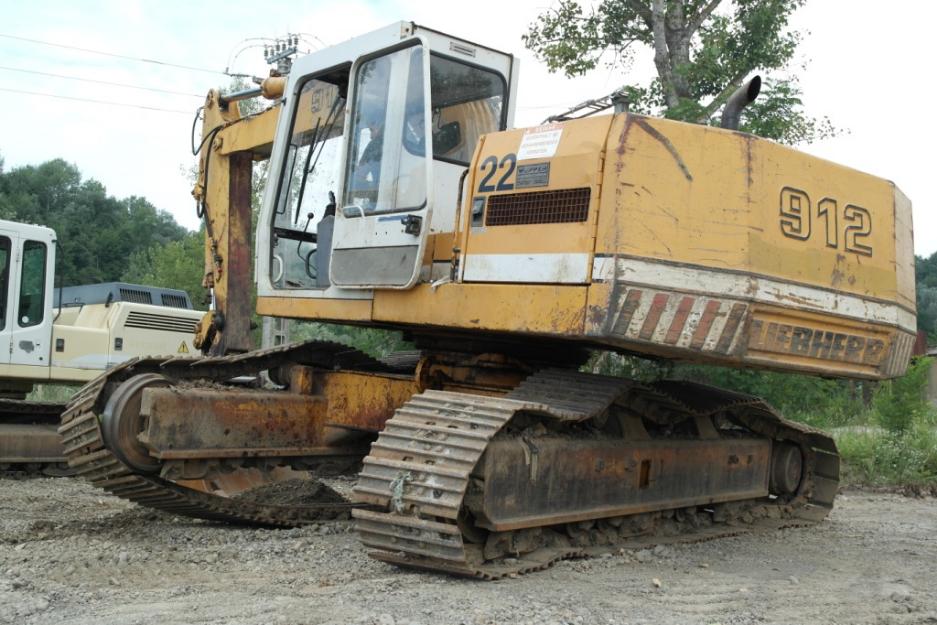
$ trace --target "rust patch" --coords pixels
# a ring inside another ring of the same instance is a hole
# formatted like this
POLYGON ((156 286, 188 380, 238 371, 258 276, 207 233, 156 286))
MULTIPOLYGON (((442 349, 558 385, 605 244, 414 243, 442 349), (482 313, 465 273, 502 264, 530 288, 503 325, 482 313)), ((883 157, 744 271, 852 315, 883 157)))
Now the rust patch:
POLYGON ((593 327, 603 325, 608 325, 611 315, 608 314, 608 308, 598 305, 592 305, 588 307, 588 318, 589 324, 593 327))

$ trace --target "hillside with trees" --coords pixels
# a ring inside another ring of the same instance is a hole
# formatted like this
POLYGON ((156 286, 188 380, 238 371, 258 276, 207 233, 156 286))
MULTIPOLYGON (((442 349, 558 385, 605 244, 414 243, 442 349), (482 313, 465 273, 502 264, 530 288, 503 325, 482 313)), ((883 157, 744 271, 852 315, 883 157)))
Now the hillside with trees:
POLYGON ((55 229, 58 238, 56 271, 58 284, 69 285, 105 282, 123 279, 130 258, 136 252, 156 246, 161 248, 184 239, 188 231, 178 224, 169 213, 159 210, 144 198, 135 196, 119 199, 107 194, 106 188, 96 180, 83 178, 78 167, 59 158, 39 165, 29 165, 5 170, 0 160, 0 219, 43 225, 55 229))

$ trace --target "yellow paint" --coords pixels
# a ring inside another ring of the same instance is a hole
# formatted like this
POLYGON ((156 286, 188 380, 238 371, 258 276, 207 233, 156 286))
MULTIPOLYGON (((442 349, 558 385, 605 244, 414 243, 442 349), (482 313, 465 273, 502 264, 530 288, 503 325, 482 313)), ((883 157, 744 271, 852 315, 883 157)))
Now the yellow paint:
POLYGON ((461 284, 443 284, 435 290, 427 284, 421 284, 408 291, 376 291, 374 295, 374 321, 419 325, 430 325, 443 327, 564 336, 574 336, 582 333, 587 288, 578 286, 491 284, 461 284))
POLYGON ((371 300, 361 300, 313 298, 302 299, 293 297, 257 297, 257 311, 258 315, 301 319, 347 321, 367 321, 371 319, 371 300))
POLYGON ((490 166, 482 167, 486 160, 494 157, 499 163, 509 154, 517 154, 526 130, 515 130, 487 135, 473 162, 473 169, 468 181, 467 206, 463 208, 463 220, 471 220, 470 207, 473 198, 568 189, 590 188, 590 211, 586 222, 468 228, 463 228, 462 249, 466 254, 529 253, 559 253, 592 252, 595 235, 596 216, 602 181, 600 174, 604 157, 605 143, 612 117, 601 116, 561 125, 563 132, 554 157, 517 161, 518 166, 550 162, 549 184, 545 186, 479 193, 478 189, 483 182, 496 187, 500 182, 513 186, 517 180, 517 169, 505 178, 509 166, 500 167, 489 178, 490 166))
POLYGON ((427 248, 432 251, 432 259, 435 261, 447 261, 451 259, 452 255, 454 239, 454 233, 440 233, 428 235, 427 248))
MULTIPOLYGON (((525 130, 486 134, 476 147, 455 233, 429 233, 424 263, 450 260, 453 246, 460 248, 459 263, 477 254, 579 254, 661 261, 691 268, 729 270, 856 295, 914 310, 913 252, 909 202, 890 182, 742 133, 632 115, 591 117, 562 124, 563 134, 553 157, 516 162, 516 166, 549 162, 549 185, 479 192, 487 159, 517 155, 525 130), (471 227, 471 205, 475 198, 581 188, 591 190, 588 219, 575 223, 471 227)), ((424 282, 406 291, 375 289, 372 300, 277 297, 259 297, 256 310, 264 315, 412 328, 416 326, 579 339, 663 357, 859 377, 883 377, 881 364, 818 359, 762 349, 757 345, 726 355, 700 352, 667 344, 611 337, 607 328, 616 285, 594 282, 587 285, 452 283, 432 287, 424 282)), ((762 306, 737 293, 730 299, 750 304, 756 322, 795 324, 879 340, 891 347, 900 333, 881 323, 850 321, 831 310, 828 314, 801 312, 793 300, 789 308, 762 306)), ((517 172, 502 166, 488 180, 488 184, 517 184, 517 172)), ((701 284, 687 284, 686 288, 706 297, 724 299, 727 295, 701 284)), ((227 184, 223 173, 209 183, 214 194, 227 184)))
MULTIPOLYGON (((611 127, 596 253, 619 254, 724 269, 739 270, 896 302, 913 309, 913 295, 906 282, 898 288, 896 270, 896 223, 894 189, 890 182, 755 137, 720 129, 636 116, 618 116, 611 127), (852 241, 872 249, 871 256, 846 250, 845 229, 858 221, 847 222, 844 211, 850 203, 868 210, 871 218, 871 236, 852 241), (781 209, 786 187, 809 199, 810 227, 797 232, 788 224, 789 236, 785 236, 781 209), (826 199, 827 217, 819 215, 822 200, 826 199), (836 204, 834 225, 832 202, 836 204)), ((900 216, 901 239, 906 246, 911 232, 909 218, 900 216)), ((910 248, 900 251, 905 260, 910 248)))
POLYGON ((409 376, 395 376, 388 374, 371 374, 355 372, 336 371, 317 373, 321 383, 318 392, 327 399, 328 405, 326 426, 333 425, 343 425, 373 431, 379 431, 398 408, 420 391, 415 380, 409 376))
POLYGON ((221 131, 216 139, 216 143, 220 141, 220 153, 225 155, 241 151, 250 151, 258 155, 268 156, 271 148, 280 111, 283 107, 278 104, 258 115, 232 125, 221 131))

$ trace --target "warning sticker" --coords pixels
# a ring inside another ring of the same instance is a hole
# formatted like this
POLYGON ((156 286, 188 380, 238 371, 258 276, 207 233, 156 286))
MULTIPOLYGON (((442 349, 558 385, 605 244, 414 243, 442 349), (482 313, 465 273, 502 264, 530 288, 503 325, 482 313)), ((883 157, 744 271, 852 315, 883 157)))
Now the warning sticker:
POLYGON ((549 158, 555 155, 562 133, 562 127, 555 125, 548 125, 530 129, 525 132, 517 153, 517 161, 538 158, 549 158))
POLYGON ((177 351, 177 353, 189 353, 189 350, 185 341, 183 341, 180 345, 177 351))

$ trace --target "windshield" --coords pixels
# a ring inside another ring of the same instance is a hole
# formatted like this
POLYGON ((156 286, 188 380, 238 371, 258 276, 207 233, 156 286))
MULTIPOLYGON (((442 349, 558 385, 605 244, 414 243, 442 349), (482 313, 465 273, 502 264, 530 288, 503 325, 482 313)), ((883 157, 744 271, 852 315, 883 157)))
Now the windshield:
POLYGON ((329 230, 335 206, 330 207, 330 194, 337 190, 341 173, 341 149, 345 101, 336 85, 315 79, 305 82, 300 91, 289 146, 281 176, 279 192, 273 223, 271 278, 277 288, 304 288, 320 286, 328 278, 320 260, 329 250, 319 251, 321 241, 320 230, 329 230))

